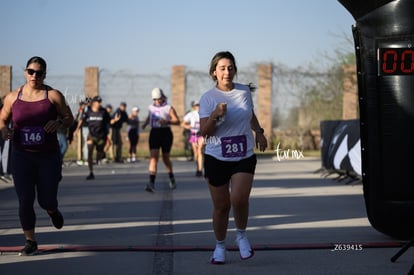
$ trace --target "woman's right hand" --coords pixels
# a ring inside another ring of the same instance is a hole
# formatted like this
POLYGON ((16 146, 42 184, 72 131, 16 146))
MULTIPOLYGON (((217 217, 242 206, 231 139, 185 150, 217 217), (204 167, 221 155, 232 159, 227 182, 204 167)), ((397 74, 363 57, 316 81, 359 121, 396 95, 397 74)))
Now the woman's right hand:
POLYGON ((3 140, 7 140, 12 138, 13 132, 13 130, 7 127, 3 127, 1 130, 1 135, 3 140))
POLYGON ((218 103, 213 113, 214 113, 215 119, 219 117, 225 116, 227 112, 227 103, 225 102, 220 102, 222 103, 218 103))

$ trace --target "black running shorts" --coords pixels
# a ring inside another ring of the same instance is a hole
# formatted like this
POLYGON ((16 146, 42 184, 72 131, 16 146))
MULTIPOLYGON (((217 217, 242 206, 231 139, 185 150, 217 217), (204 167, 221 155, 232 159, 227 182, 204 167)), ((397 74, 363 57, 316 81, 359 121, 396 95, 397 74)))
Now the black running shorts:
POLYGON ((205 173, 204 177, 208 180, 209 184, 216 186, 221 186, 227 184, 230 180, 233 174, 240 173, 240 172, 245 173, 253 174, 254 176, 257 160, 255 154, 250 157, 243 159, 239 161, 225 161, 219 160, 209 155, 205 155, 204 160, 204 169, 205 173))
POLYGON ((170 153, 173 142, 173 135, 171 130, 169 126, 165 128, 152 128, 150 132, 149 139, 149 144, 150 150, 154 150, 155 149, 159 150, 161 147, 162 153, 170 153))

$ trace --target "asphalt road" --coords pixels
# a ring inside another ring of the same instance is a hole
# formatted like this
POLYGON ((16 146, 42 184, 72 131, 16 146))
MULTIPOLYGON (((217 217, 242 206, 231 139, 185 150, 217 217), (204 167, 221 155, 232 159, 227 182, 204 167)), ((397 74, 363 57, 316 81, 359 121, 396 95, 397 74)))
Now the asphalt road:
POLYGON ((156 191, 153 195, 143 190, 148 180, 146 159, 134 164, 107 164, 96 167, 95 180, 86 182, 87 167, 73 164, 64 167, 64 176, 59 189, 60 208, 65 218, 65 226, 60 230, 53 228, 47 215, 36 203, 37 223, 36 231, 41 254, 29 257, 21 257, 17 255, 24 242, 17 213, 17 199, 12 185, 0 181, 0 274, 157 274, 407 274, 414 262, 414 248, 410 249, 394 263, 389 260, 405 243, 381 234, 371 227, 366 217, 361 184, 346 184, 346 181, 339 182, 331 176, 326 178, 316 171, 320 168, 320 160, 305 157, 300 160, 279 160, 268 158, 259 158, 250 204, 250 215, 248 233, 250 241, 256 252, 252 260, 240 261, 234 241, 235 236, 233 219, 231 221, 227 239, 228 251, 226 264, 221 266, 210 265, 209 261, 215 242, 211 224, 211 202, 206 184, 203 179, 195 178, 195 163, 186 161, 173 160, 178 186, 174 191, 168 190, 168 177, 161 162, 156 183, 156 191))

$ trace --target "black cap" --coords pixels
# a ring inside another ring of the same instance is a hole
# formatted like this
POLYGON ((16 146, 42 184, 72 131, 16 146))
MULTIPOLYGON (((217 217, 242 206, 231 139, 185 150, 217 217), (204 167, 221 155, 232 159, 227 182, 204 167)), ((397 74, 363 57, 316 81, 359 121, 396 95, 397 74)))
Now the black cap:
POLYGON ((102 100, 100 96, 96 96, 92 98, 92 102, 96 102, 94 101, 98 102, 102 102, 102 100))

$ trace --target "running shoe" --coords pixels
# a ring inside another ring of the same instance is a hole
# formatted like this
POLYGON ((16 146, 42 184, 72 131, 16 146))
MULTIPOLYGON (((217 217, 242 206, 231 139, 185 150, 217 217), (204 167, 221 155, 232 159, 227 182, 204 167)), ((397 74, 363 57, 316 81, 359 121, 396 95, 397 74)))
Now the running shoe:
POLYGON ((239 248, 240 256, 240 257, 242 260, 246 260, 252 257, 253 257, 254 253, 253 249, 252 249, 248 240, 246 236, 239 238, 236 239, 236 242, 239 248))
POLYGON ((55 227, 55 228, 60 229, 62 228, 64 223, 64 219, 63 216, 59 210, 56 210, 53 214, 49 214, 50 217, 52 222, 55 227))
POLYGON ((225 248, 217 247, 216 247, 211 258, 211 264, 220 265, 225 263, 225 256, 226 250, 225 248))
POLYGON ((95 177, 93 173, 91 172, 86 178, 86 180, 91 180, 95 179, 95 177))
POLYGON ((174 190, 175 188, 176 190, 176 183, 174 178, 171 178, 169 183, 170 189, 174 190))
POLYGON ((34 255, 38 253, 38 246, 36 241, 26 240, 26 242, 24 248, 20 251, 19 256, 30 256, 34 255))
POLYGON ((153 193, 155 188, 154 183, 148 183, 146 186, 145 191, 153 193))
POLYGON ((196 171, 196 175, 195 173, 196 177, 202 177, 202 171, 196 171))

